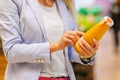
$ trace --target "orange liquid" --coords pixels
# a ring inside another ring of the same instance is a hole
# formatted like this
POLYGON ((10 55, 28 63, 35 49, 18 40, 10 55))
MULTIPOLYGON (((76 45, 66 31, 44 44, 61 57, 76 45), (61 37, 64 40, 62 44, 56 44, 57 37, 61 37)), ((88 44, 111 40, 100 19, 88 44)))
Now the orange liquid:
MULTIPOLYGON (((100 40, 110 27, 107 23, 113 23, 113 21, 109 18, 107 18, 106 21, 104 20, 101 21, 94 26, 85 33, 82 38, 84 38, 86 41, 87 42, 92 46, 94 46, 93 38, 94 40, 95 38, 98 42, 100 40)), ((74 46, 75 51, 79 53, 80 55, 84 55, 80 49, 79 48, 79 47, 78 40, 74 46)))
POLYGON ((94 26, 83 35, 84 39, 91 45, 94 46, 93 39, 97 39, 95 40, 99 41, 105 33, 110 27, 105 23, 107 22, 102 21, 100 22, 94 26))

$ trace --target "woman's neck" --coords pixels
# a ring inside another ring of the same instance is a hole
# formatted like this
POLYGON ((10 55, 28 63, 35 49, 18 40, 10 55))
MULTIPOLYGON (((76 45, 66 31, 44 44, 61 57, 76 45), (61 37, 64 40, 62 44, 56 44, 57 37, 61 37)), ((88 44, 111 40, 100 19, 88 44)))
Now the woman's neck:
POLYGON ((48 7, 52 7, 55 1, 56 0, 38 0, 40 4, 41 4, 48 7))

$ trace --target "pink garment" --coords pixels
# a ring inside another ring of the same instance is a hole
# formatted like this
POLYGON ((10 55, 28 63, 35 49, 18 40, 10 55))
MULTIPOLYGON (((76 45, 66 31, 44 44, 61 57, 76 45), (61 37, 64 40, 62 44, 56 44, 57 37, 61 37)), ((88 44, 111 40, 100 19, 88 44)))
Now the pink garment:
POLYGON ((39 79, 37 80, 70 80, 69 77, 59 77, 55 78, 45 77, 39 77, 39 79))

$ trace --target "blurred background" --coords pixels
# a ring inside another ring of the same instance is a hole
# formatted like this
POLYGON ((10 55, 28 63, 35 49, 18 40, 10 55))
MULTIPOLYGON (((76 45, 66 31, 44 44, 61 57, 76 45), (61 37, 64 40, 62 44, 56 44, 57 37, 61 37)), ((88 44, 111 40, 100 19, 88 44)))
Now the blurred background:
POLYGON ((91 27, 97 23, 105 16, 110 16, 114 21, 114 26, 108 30, 100 41, 100 46, 95 59, 95 64, 92 66, 87 66, 74 63, 73 65, 77 80, 120 80, 120 0, 76 0, 77 17, 78 25, 78 30, 85 32, 91 28, 91 27))
MULTIPOLYGON (((83 65, 75 63, 72 63, 73 65, 74 70, 77 80, 120 80, 120 0, 75 0, 76 2, 77 18, 78 30, 85 32, 91 28, 91 27, 97 23, 105 16, 110 16, 114 21, 115 25, 108 30, 107 32, 99 42, 100 44, 99 51, 98 49, 97 54, 95 60, 95 64, 91 66, 89 65, 83 65)), ((0 40, 0 80, 1 80, 5 79, 3 78, 5 70, 5 69, 7 62, 4 57, 2 50, 2 45, 0 40)), ((1 3, 1 0, 0 1, 1 3)))

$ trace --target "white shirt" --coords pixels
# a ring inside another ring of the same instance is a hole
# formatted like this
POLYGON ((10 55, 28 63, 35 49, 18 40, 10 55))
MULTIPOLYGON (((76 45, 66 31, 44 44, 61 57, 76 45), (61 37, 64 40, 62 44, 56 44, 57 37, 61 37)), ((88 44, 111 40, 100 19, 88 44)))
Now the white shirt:
MULTIPOLYGON (((55 3, 54 4, 52 7, 48 7, 42 6, 43 8, 42 12, 45 29, 47 38, 50 43, 53 43, 59 41, 62 36, 64 32, 64 26, 61 18, 57 9, 57 7, 55 3)), ((61 51, 57 51, 51 54, 51 63, 49 64, 43 64, 42 69, 40 75, 40 76, 49 77, 57 77, 64 76, 68 76, 66 69, 65 60, 65 59, 64 55, 63 50, 59 50, 61 51)))

